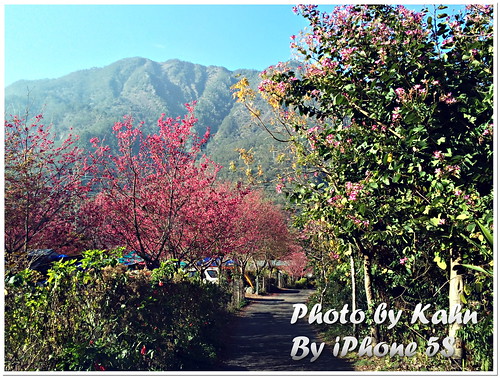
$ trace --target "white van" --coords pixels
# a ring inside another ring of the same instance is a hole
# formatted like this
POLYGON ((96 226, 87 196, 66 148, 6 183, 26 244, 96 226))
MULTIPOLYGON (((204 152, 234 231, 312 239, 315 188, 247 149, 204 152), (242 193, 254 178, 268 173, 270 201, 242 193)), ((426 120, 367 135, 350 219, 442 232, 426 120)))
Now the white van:
MULTIPOLYGON (((218 273, 218 268, 216 267, 209 267, 203 271, 203 273, 202 280, 214 283, 218 283, 219 274, 218 273)), ((200 272, 193 268, 192 268, 188 270, 188 277, 193 277, 200 273, 200 272)))
POLYGON ((204 275, 203 279, 209 282, 218 283, 219 278, 218 269, 217 267, 211 267, 204 270, 204 275))

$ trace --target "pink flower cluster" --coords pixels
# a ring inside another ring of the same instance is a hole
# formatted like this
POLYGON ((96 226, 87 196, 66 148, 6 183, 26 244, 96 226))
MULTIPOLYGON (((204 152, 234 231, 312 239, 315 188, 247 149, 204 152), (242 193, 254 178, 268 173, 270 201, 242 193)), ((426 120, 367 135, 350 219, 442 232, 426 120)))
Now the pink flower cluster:
POLYGON ((340 50, 340 53, 342 60, 346 61, 350 60, 350 59, 352 55, 357 49, 356 47, 350 47, 348 48, 344 48, 340 50))
POLYGON ((276 82, 272 80, 268 79, 264 79, 258 86, 258 90, 262 92, 269 92, 276 93, 282 95, 284 95, 289 87, 290 87, 290 83, 280 82, 276 82))
POLYGON ((400 87, 395 89, 394 91, 397 97, 396 100, 398 102, 403 103, 403 104, 413 100, 425 97, 428 93, 428 80, 421 80, 422 84, 415 84, 413 87, 406 90, 400 87))
POLYGON ((393 112, 392 115, 392 122, 396 122, 400 120, 401 119, 400 108, 401 107, 395 107, 393 112))
POLYGON ((474 4, 470 5, 467 5, 466 8, 470 12, 466 14, 466 20, 475 23, 479 23, 485 20, 490 20, 493 13, 494 8, 492 5, 482 4, 474 4))
POLYGON ((485 129, 482 134, 478 139, 479 144, 482 144, 487 136, 493 136, 493 123, 490 123, 485 129))
POLYGON ((99 138, 95 137, 94 137, 90 139, 90 142, 94 148, 98 148, 98 146, 100 142, 99 138))
POLYGON ((339 63, 337 61, 333 61, 329 58, 323 58, 321 62, 322 66, 323 67, 325 71, 330 70, 334 70, 338 67, 339 63))
POLYGON ((444 159, 444 155, 443 152, 439 151, 434 151, 433 155, 435 159, 437 159, 441 161, 445 160, 444 159))
POLYGON ((448 165, 443 168, 445 169, 437 168, 435 170, 435 174, 438 178, 442 177, 447 173, 449 173, 453 175, 454 176, 458 177, 460 172, 460 167, 457 165, 448 165))
POLYGON ((460 171, 460 167, 457 165, 453 165, 451 166, 449 165, 445 167, 445 171, 450 173, 455 176, 458 176, 460 171))
POLYGON ((364 186, 363 185, 359 183, 355 183, 347 182, 346 185, 346 192, 350 201, 356 201, 360 191, 362 190, 364 186))
POLYGON ((315 97, 319 97, 321 95, 321 91, 317 90, 319 89, 315 89, 310 92, 311 96, 315 97))
POLYGON ((401 101, 402 100, 405 93, 405 90, 402 88, 399 88, 395 89, 395 92, 398 97, 398 101, 401 101))
POLYGON ((306 78, 311 78, 316 76, 317 77, 321 77, 325 75, 325 73, 321 68, 316 65, 309 65, 306 70, 305 75, 306 78))
POLYGON ((449 37, 451 38, 448 38, 442 41, 441 45, 444 46, 446 46, 452 44, 454 42, 454 38, 453 37, 449 37))
POLYGON ((407 8, 403 5, 399 5, 398 4, 397 9, 400 15, 401 16, 405 19, 416 24, 420 24, 424 15, 423 13, 413 11, 407 8))
POLYGON ((460 190, 458 189, 454 191, 454 195, 458 197, 462 197, 462 198, 467 201, 465 202, 469 205, 473 205, 474 203, 474 202, 470 195, 465 194, 460 190))
POLYGON ((347 215, 348 218, 351 219, 356 226, 361 227, 367 228, 369 226, 370 222, 367 220, 362 221, 354 216, 350 215, 347 215))
POLYGON ((339 201, 342 197, 343 196, 337 195, 335 196, 330 198, 326 201, 331 205, 333 205, 337 207, 342 207, 336 202, 339 201))
POLYGON ((314 126, 312 127, 307 130, 307 134, 315 134, 319 131, 321 130, 320 126, 314 126))
POLYGON ((485 136, 489 135, 493 135, 493 124, 490 124, 484 131, 482 135, 485 136))
POLYGON ((456 98, 453 97, 451 92, 449 92, 449 93, 441 95, 439 99, 441 102, 445 102, 447 104, 452 104, 457 102, 456 98))
MULTIPOLYGON (((341 142, 335 140, 335 136, 332 134, 330 134, 326 136, 325 140, 326 144, 335 148, 339 147, 341 144, 341 142)), ((343 154, 344 150, 344 149, 341 145, 340 150, 343 154)))

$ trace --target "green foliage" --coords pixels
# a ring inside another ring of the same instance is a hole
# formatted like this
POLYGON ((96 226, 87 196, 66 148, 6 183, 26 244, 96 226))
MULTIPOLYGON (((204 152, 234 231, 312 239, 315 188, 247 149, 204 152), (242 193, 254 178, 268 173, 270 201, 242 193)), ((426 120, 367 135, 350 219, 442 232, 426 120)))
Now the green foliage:
POLYGON ((152 271, 151 277, 151 281, 153 285, 158 285, 164 282, 168 282, 172 280, 175 274, 178 270, 176 267, 177 259, 171 259, 169 260, 160 262, 160 266, 152 271))
MULTIPOLYGON (((475 327, 462 327, 463 339, 472 340, 473 329, 482 331, 480 339, 486 342, 483 348, 469 349, 465 369, 489 368, 492 357, 489 314, 492 305, 491 244, 493 193, 493 27, 491 6, 471 5, 461 14, 449 15, 444 10, 435 18, 428 9, 417 14, 401 6, 377 5, 353 5, 338 7, 330 14, 319 12, 313 5, 300 5, 294 9, 310 22, 310 27, 292 42, 300 61, 300 68, 281 63, 263 72, 259 90, 274 110, 277 120, 291 135, 294 171, 279 189, 286 193, 299 212, 296 223, 308 235, 311 247, 308 255, 317 273, 322 299, 326 299, 334 281, 349 283, 348 256, 354 256, 359 270, 363 259, 371 264, 364 276, 370 276, 376 303, 384 302, 397 309, 411 309, 417 302, 445 308, 448 304, 447 289, 450 261, 461 258, 465 288, 460 300, 472 307, 479 301, 478 316, 485 322, 475 327), (477 286, 484 289, 482 295, 473 291, 477 286)), ((381 339, 424 340, 431 336, 447 336, 447 327, 427 327, 402 321, 398 329, 390 331, 381 326, 381 339)), ((247 86, 241 81, 236 95, 254 114, 258 114, 247 86)), ((350 294, 345 293, 344 302, 349 302, 350 294)))
POLYGON ((80 267, 74 260, 55 264, 49 272, 47 282, 37 281, 38 277, 31 270, 26 270, 6 279, 5 316, 5 340, 6 346, 5 369, 11 371, 56 370, 163 370, 205 369, 215 362, 220 345, 220 330, 224 322, 228 295, 217 286, 184 281, 173 282, 172 278, 176 268, 172 262, 164 262, 157 270, 127 271, 123 265, 116 264, 115 258, 100 251, 86 251, 80 267))
POLYGON ((307 277, 303 277, 294 282, 293 288, 300 289, 304 289, 308 287, 308 281, 307 277))

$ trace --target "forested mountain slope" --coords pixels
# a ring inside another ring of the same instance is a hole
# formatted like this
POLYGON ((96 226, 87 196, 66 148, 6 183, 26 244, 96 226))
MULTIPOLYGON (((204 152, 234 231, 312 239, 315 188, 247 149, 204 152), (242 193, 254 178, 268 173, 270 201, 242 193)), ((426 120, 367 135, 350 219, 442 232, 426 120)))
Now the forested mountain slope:
POLYGON ((230 71, 223 67, 205 66, 178 60, 169 60, 162 63, 138 57, 124 59, 102 68, 95 68, 74 72, 60 78, 31 81, 19 81, 5 88, 5 108, 7 117, 15 114, 24 115, 28 109, 30 117, 43 112, 45 122, 53 124, 53 130, 59 138, 64 138, 72 127, 72 133, 81 136, 80 142, 84 147, 92 137, 106 138, 110 143, 112 126, 125 115, 131 115, 138 122, 144 120, 147 128, 153 127, 162 113, 172 117, 185 115, 185 103, 197 101, 196 114, 198 118, 197 131, 202 134, 208 126, 213 135, 205 151, 217 162, 223 165, 222 176, 232 175, 228 169, 230 161, 238 161, 238 148, 252 149, 255 154, 255 165, 262 164, 265 174, 269 179, 274 177, 273 166, 272 140, 262 130, 257 127, 244 107, 233 99, 230 87, 244 75, 255 88, 259 80, 258 71, 250 70, 230 71))

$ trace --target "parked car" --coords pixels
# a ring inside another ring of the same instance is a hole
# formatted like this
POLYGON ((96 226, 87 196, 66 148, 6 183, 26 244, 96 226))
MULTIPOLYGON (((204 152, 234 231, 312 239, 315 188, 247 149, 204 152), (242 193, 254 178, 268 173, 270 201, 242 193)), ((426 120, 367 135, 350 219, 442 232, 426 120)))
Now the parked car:
POLYGON ((61 254, 57 253, 54 249, 36 249, 28 252, 29 269, 36 270, 40 272, 45 275, 55 261, 65 261, 65 260, 78 258, 78 256, 69 256, 65 254, 61 254))
MULTIPOLYGON (((203 276, 200 278, 205 281, 214 283, 218 283, 219 274, 218 269, 217 267, 210 267, 202 271, 203 276)), ((191 268, 187 270, 188 277, 193 277, 198 276, 200 272, 194 268, 191 268)))

